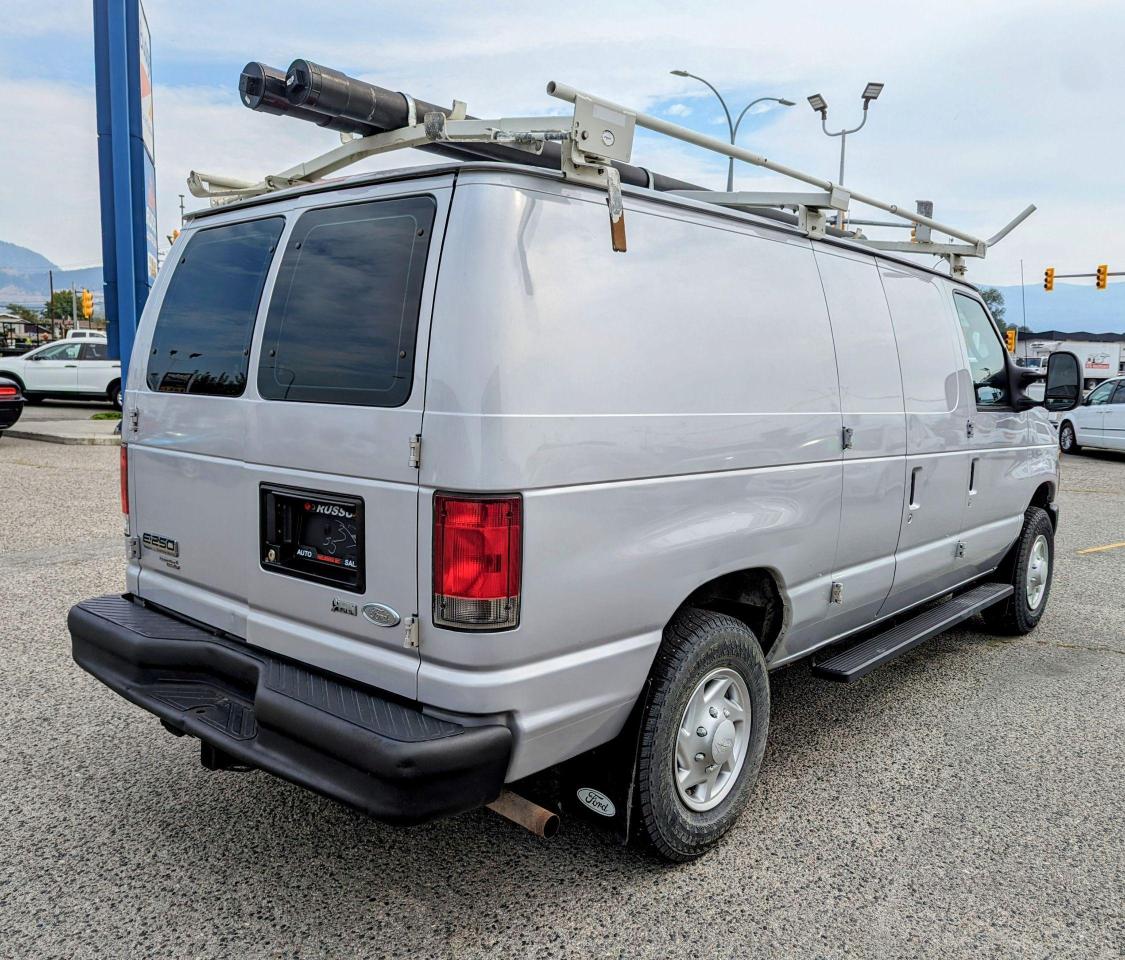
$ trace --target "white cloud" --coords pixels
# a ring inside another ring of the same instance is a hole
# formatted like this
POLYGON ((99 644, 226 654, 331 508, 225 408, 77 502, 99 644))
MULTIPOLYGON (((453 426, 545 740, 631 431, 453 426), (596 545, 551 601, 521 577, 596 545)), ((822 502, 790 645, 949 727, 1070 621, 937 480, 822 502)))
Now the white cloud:
POLYGON ((682 102, 678 102, 673 104, 664 111, 666 115, 676 117, 686 117, 692 114, 692 108, 682 102))

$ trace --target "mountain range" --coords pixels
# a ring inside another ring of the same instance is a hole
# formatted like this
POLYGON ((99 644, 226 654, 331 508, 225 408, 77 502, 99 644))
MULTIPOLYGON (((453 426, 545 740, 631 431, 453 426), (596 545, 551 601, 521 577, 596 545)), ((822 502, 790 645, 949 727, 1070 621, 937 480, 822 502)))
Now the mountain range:
POLYGON ((1080 331, 1095 333, 1122 333, 1125 340, 1125 283, 1110 283, 1105 290, 1097 290, 1092 278, 1080 284, 1057 281, 1052 292, 1045 291, 1041 285, 1027 285, 1022 289, 1026 299, 1026 320, 1019 286, 996 287, 1003 295, 1005 304, 1004 323, 1027 327, 1034 331, 1055 330, 1071 332, 1080 331))
POLYGON ((42 308, 49 297, 50 285, 50 271, 54 273, 54 285, 56 290, 67 289, 73 284, 78 289, 89 288, 100 298, 103 282, 101 266, 69 270, 63 270, 47 258, 33 250, 11 243, 0 241, 0 310, 12 301, 36 309, 42 308))
MULTIPOLYGON (((1125 340, 1125 283, 1111 283, 1105 291, 1098 291, 1090 280, 1082 284, 1057 282, 1053 291, 1048 292, 1035 284, 1024 287, 1026 313, 1019 285, 998 287, 1004 298, 1006 309, 1003 321, 1029 327, 1032 331, 1053 330, 1072 332, 1113 333, 1122 332, 1125 340)), ((99 295, 103 285, 101 266, 62 271, 46 257, 30 249, 0 240, 0 309, 11 301, 38 308, 49 298, 49 271, 54 270, 55 290, 71 287, 89 288, 99 295)))

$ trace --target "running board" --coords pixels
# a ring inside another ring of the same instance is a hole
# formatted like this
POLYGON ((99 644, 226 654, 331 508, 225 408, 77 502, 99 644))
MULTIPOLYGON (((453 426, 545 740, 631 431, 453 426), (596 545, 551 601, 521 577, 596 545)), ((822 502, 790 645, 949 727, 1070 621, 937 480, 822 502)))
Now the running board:
POLYGON ((968 590, 935 607, 928 609, 909 620, 888 629, 813 665, 812 670, 814 674, 833 681, 853 683, 880 666, 947 630, 982 610, 1008 598, 1014 591, 1011 584, 986 584, 968 590))

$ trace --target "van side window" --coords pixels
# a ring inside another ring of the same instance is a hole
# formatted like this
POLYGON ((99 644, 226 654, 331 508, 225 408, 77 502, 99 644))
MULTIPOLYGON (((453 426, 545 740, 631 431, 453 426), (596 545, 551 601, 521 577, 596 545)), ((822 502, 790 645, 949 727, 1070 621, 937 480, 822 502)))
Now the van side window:
POLYGON ((978 408, 1009 405, 1010 401, 1006 367, 1005 349, 990 318, 981 303, 967 296, 955 293, 954 297, 959 323, 966 349, 978 408))
POLYGON ((247 381, 249 347, 264 283, 285 222, 281 216, 264 219, 203 229, 192 235, 172 276, 157 319, 147 369, 146 382, 153 391, 240 397, 247 381))
POLYGON ((405 404, 412 388, 416 336, 425 266, 437 204, 431 197, 407 197, 310 210, 299 218, 289 239, 267 314, 258 378, 259 393, 266 399, 390 407, 405 404))

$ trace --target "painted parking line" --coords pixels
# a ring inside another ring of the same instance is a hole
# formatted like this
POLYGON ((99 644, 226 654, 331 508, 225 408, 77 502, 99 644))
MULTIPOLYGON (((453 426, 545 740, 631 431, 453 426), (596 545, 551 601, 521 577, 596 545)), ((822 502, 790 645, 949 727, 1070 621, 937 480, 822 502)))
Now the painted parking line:
POLYGON ((1125 541, 1122 541, 1099 546, 1087 548, 1076 551, 1077 555, 1083 555, 1109 551, 1116 549, 1125 548, 1125 541))

